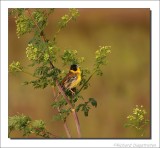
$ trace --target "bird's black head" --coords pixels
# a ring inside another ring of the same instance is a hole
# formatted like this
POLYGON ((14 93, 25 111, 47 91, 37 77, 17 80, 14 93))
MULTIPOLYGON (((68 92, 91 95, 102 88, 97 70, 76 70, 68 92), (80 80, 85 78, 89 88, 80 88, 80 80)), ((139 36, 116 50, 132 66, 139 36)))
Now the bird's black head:
POLYGON ((71 65, 70 70, 77 71, 78 66, 76 64, 72 64, 74 65, 71 65))

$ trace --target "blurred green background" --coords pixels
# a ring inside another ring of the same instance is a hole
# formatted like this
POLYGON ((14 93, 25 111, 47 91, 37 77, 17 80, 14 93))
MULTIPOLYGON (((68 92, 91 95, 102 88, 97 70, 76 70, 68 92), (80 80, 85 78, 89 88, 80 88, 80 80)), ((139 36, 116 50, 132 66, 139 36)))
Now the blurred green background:
MULTIPOLYGON (((151 103, 150 92, 150 9, 97 9, 78 9, 80 14, 76 22, 71 21, 66 28, 62 30, 58 36, 58 44, 62 50, 69 49, 77 50, 79 56, 84 56, 86 59, 85 63, 81 66, 91 68, 94 60, 94 54, 100 45, 106 45, 111 46, 111 54, 108 55, 108 59, 109 63, 103 69, 104 73, 102 77, 93 77, 91 80, 91 87, 81 93, 87 100, 90 96, 97 100, 98 104, 97 108, 91 109, 88 117, 84 117, 83 113, 78 113, 81 127, 82 135, 83 138, 136 138, 137 136, 135 130, 131 128, 125 128, 124 125, 127 120, 127 116, 132 113, 132 109, 137 105, 143 105, 147 112, 147 118, 150 119, 150 107, 151 103)), ((38 89, 34 89, 30 86, 23 86, 22 83, 26 80, 31 80, 32 77, 22 73, 12 74, 9 73, 9 107, 9 116, 15 115, 18 112, 29 116, 33 119, 41 119, 45 121, 47 126, 47 129, 54 134, 62 137, 66 137, 62 122, 58 121, 53 122, 52 117, 56 112, 51 108, 52 98, 53 97, 51 88, 47 87, 45 90, 38 89)), ((9 60, 9 64, 14 60, 19 61, 26 66, 29 64, 25 55, 25 51, 28 41, 32 36, 32 34, 25 35, 18 39, 16 35, 16 29, 14 17, 9 16, 9 60)), ((49 18, 49 22, 45 32, 48 38, 51 38, 57 29, 57 22, 59 18, 69 11, 66 9, 55 9, 55 11, 49 18)), ((76 137, 76 128, 72 116, 70 116, 67 122, 73 136, 76 137)), ((147 126, 144 137, 142 138, 150 138, 150 126, 147 126)), ((19 132, 14 132, 10 137, 22 137, 19 132)), ((69 66, 64 69, 68 71, 69 66)))

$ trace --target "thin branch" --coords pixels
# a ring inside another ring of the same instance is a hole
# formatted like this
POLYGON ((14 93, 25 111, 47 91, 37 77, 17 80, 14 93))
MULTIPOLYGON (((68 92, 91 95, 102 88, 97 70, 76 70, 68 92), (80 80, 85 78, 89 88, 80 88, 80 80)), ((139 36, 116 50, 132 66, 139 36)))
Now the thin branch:
POLYGON ((69 100, 65 93, 59 84, 57 80, 56 79, 56 84, 58 88, 58 89, 64 98, 70 106, 71 107, 72 115, 73 115, 77 130, 78 136, 80 138, 81 138, 81 134, 79 120, 76 112, 73 106, 69 100))
POLYGON ((74 108, 69 99, 66 95, 62 88, 61 87, 58 81, 56 79, 55 82, 56 80, 56 85, 58 89, 64 98, 73 110, 73 108, 74 108))
POLYGON ((79 120, 76 112, 75 109, 72 109, 72 113, 75 121, 78 134, 79 138, 81 138, 81 133, 79 120))
POLYGON ((65 129, 68 139, 69 138, 71 138, 71 135, 68 127, 66 122, 65 120, 63 124, 65 129))
POLYGON ((82 86, 79 90, 77 94, 76 92, 76 95, 80 93, 84 87, 89 81, 95 73, 97 71, 94 71, 87 80, 82 86))
MULTIPOLYGON (((22 72, 36 78, 40 78, 37 76, 35 76, 29 72, 19 68, 15 66, 14 68, 15 68, 20 72, 22 72)), ((11 70, 10 72, 12 72, 11 70)))
MULTIPOLYGON (((71 136, 68 126, 66 122, 66 120, 64 120, 63 123, 64 128, 68 138, 71 138, 71 136)), ((56 102, 57 100, 57 98, 55 89, 53 87, 53 92, 55 100, 56 102)), ((60 114, 60 108, 58 107, 57 109, 60 114)))

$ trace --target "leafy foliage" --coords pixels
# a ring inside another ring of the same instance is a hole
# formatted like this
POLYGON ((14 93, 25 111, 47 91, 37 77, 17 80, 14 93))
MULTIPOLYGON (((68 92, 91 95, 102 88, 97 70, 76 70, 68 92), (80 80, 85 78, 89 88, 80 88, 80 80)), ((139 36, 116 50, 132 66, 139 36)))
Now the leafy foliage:
POLYGON ((127 116, 128 121, 127 122, 125 125, 125 127, 132 127, 138 131, 138 133, 139 131, 142 137, 144 134, 144 128, 147 124, 148 126, 149 121, 150 120, 146 119, 146 115, 147 113, 143 106, 141 104, 140 108, 137 104, 135 108, 133 108, 133 112, 132 114, 127 116))
POLYGON ((53 8, 49 9, 33 9, 32 8, 33 12, 30 12, 30 9, 26 8, 19 8, 15 9, 12 9, 10 12, 10 14, 14 15, 16 19, 15 21, 16 23, 17 30, 16 32, 19 39, 22 35, 23 35, 27 33, 34 32, 36 35, 37 31, 39 33, 41 33, 47 25, 48 20, 48 16, 54 12, 54 10, 53 8))
POLYGON ((62 106, 67 105, 67 104, 66 100, 62 98, 62 99, 58 101, 54 101, 51 106, 56 109, 57 107, 61 108, 62 106))
MULTIPOLYGON (((24 67, 21 66, 20 62, 14 62, 9 65, 10 72, 24 72, 33 76, 33 80, 24 82, 25 85, 32 85, 35 89, 39 88, 43 89, 49 86, 56 88, 55 91, 56 95, 52 104, 53 109, 57 109, 58 113, 54 117, 55 120, 61 120, 65 122, 68 116, 74 111, 82 111, 86 117, 88 115, 89 111, 92 107, 90 106, 97 107, 97 103, 95 99, 89 97, 88 101, 84 101, 85 99, 80 94, 81 91, 87 89, 90 85, 90 79, 95 75, 102 75, 102 66, 107 63, 107 54, 110 53, 110 46, 102 46, 96 51, 95 56, 95 62, 92 69, 85 68, 85 69, 81 67, 82 75, 82 79, 80 83, 80 90, 74 88, 75 96, 68 90, 60 90, 62 89, 59 84, 62 80, 62 78, 66 72, 62 70, 64 66, 74 64, 80 65, 85 61, 85 57, 78 57, 78 50, 67 49, 62 52, 59 52, 62 50, 57 44, 56 39, 58 34, 62 29, 66 27, 71 20, 75 21, 79 15, 78 9, 69 9, 68 13, 63 15, 58 22, 58 29, 54 34, 51 39, 47 39, 44 31, 47 26, 49 16, 54 13, 54 9, 11 9, 10 14, 14 15, 17 29, 16 33, 19 39, 23 35, 29 33, 33 34, 32 38, 28 42, 26 49, 26 56, 30 63, 27 67, 33 67, 34 71, 31 73, 24 71, 24 67), (57 67, 57 62, 59 59, 63 67, 57 67), (79 99, 83 99, 84 103, 78 104, 79 99), (62 55, 57 54, 62 53, 62 55)), ((45 129, 45 125, 43 121, 37 120, 33 121, 28 117, 20 115, 22 116, 14 116, 9 118, 11 124, 10 128, 11 132, 13 129, 18 130, 23 130, 25 136, 33 132, 38 135, 44 137, 48 137, 47 132, 45 129), (22 127, 21 121, 25 122, 22 127)), ((73 114, 76 115, 76 113, 73 114)))
POLYGON ((95 59, 94 69, 96 73, 96 74, 101 76, 103 74, 101 68, 101 66, 105 65, 107 62, 107 54, 111 52, 110 48, 112 47, 108 46, 100 46, 100 49, 95 52, 95 56, 96 54, 95 59))
POLYGON ((66 121, 66 119, 71 112, 71 111, 70 107, 69 109, 61 109, 58 114, 54 115, 53 119, 59 121, 57 120, 66 121))
POLYGON ((15 115, 11 117, 9 117, 8 127, 9 129, 9 138, 11 133, 11 132, 15 130, 20 131, 23 133, 23 136, 29 136, 31 134, 36 134, 34 135, 39 136, 45 138, 49 138, 52 134, 47 131, 45 125, 44 121, 40 120, 36 120, 32 121, 31 118, 22 114, 17 114, 19 115, 15 115))
POLYGON ((65 121, 68 116, 71 112, 71 108, 69 106, 67 110, 67 108, 65 109, 62 108, 67 105, 67 104, 66 100, 62 98, 61 100, 53 102, 52 105, 53 108, 56 109, 58 108, 59 110, 58 109, 59 112, 55 115, 54 115, 53 119, 56 120, 60 120, 65 121))
POLYGON ((79 104, 76 109, 77 113, 79 110, 83 111, 85 116, 88 116, 88 113, 91 108, 90 108, 89 104, 90 104, 95 107, 97 107, 97 103, 95 99, 93 98, 89 98, 89 100, 83 104, 79 104))
POLYGON ((34 24, 30 18, 29 18, 25 15, 23 15, 23 13, 17 18, 16 22, 17 30, 16 32, 19 39, 22 35, 23 35, 27 33, 31 32, 34 25, 34 24))
POLYGON ((64 15, 64 17, 63 15, 58 23, 60 29, 64 28, 65 26, 66 28, 67 23, 71 20, 76 20, 76 19, 79 15, 78 9, 71 8, 70 10, 69 8, 69 13, 64 15))
POLYGON ((64 53, 61 58, 62 58, 63 64, 65 65, 80 64, 83 62, 84 62, 84 57, 77 58, 77 50, 64 50, 64 53))

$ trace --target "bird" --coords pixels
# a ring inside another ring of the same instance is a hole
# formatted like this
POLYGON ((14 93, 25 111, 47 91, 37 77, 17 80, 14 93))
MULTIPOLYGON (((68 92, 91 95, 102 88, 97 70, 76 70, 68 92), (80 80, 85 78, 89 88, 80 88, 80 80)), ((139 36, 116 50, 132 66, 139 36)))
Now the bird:
POLYGON ((71 89, 77 88, 75 87, 80 83, 81 79, 81 71, 79 66, 75 64, 74 64, 70 66, 70 69, 68 73, 63 79, 61 83, 61 86, 63 90, 70 90, 72 94, 76 93, 71 89))

